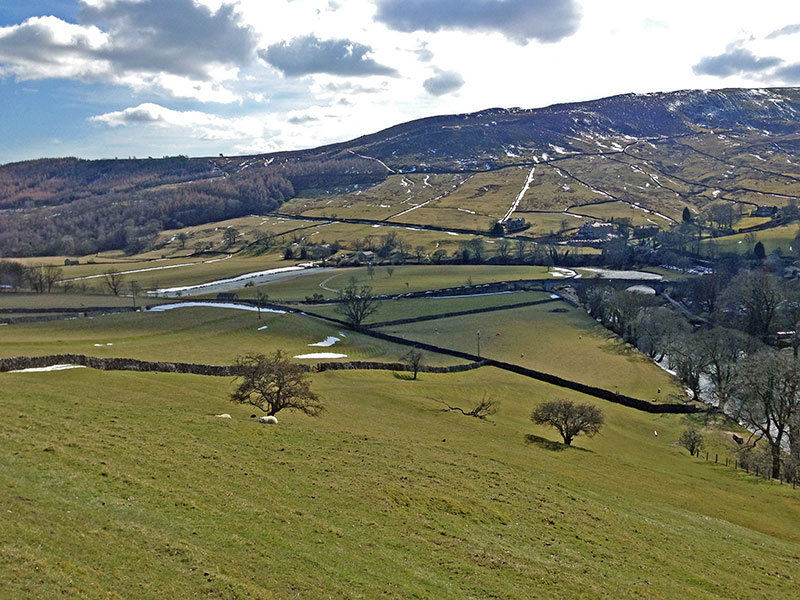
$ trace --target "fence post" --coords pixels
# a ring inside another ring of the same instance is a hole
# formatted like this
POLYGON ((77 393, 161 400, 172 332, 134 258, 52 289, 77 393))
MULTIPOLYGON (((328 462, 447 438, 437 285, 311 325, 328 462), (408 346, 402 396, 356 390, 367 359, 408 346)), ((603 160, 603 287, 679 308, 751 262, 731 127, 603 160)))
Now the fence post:
POLYGON ((707 462, 709 457, 709 456, 708 452, 706 452, 705 459, 707 462))
POLYGON ((719 455, 715 454, 715 465, 718 461, 718 456, 719 455))

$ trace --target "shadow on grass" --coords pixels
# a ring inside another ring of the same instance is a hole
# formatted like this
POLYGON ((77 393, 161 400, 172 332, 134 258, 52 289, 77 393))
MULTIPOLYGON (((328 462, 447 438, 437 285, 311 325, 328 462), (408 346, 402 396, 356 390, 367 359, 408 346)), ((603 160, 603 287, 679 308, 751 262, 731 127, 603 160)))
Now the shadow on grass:
POLYGON ((568 446, 560 442, 549 440, 540 436, 526 433, 525 438, 527 444, 532 444, 538 446, 543 449, 555 452, 560 452, 568 449, 577 450, 584 452, 593 452, 586 449, 573 446, 568 446))
POLYGON ((633 356, 643 356, 633 345, 626 342, 614 333, 609 331, 609 335, 605 338, 605 342, 601 347, 602 350, 608 352, 628 357, 633 356))

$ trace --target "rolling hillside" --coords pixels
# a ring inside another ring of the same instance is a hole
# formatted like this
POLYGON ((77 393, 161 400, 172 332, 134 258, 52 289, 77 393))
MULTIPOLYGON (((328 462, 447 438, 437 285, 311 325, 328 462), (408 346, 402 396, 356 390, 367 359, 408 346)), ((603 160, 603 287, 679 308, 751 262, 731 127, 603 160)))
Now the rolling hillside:
POLYGON ((797 132, 800 89, 686 91, 643 95, 629 94, 588 102, 558 105, 540 109, 490 109, 476 113, 425 118, 342 143, 303 151, 236 157, 104 160, 48 159, 0 166, 0 252, 5 256, 80 254, 113 249, 136 252, 151 246, 158 231, 275 210, 293 197, 298 200, 286 208, 302 215, 325 209, 347 217, 459 226, 467 213, 475 215, 465 226, 483 230, 514 212, 531 215, 540 234, 559 227, 562 214, 578 219, 598 217, 595 205, 617 203, 613 214, 642 210, 641 221, 665 228, 678 219, 685 207, 696 213, 714 203, 727 202, 743 212, 757 205, 782 205, 800 200, 800 136, 797 132))

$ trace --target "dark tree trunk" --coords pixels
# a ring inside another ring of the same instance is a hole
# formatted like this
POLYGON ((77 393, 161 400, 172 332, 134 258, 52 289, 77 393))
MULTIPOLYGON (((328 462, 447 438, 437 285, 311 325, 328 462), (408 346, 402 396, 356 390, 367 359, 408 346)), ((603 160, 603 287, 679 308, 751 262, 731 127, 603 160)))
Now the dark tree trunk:
POLYGON ((780 445, 781 444, 777 443, 772 446, 771 450, 772 454, 772 473, 771 475, 773 479, 780 479, 781 453, 780 445))

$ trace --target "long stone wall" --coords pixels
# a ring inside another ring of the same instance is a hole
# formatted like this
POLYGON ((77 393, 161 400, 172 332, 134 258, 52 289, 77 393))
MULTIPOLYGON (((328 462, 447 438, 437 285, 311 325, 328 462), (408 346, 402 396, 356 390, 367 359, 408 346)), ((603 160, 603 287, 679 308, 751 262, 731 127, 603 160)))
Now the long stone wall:
POLYGON ((544 299, 542 300, 530 301, 506 305, 479 308, 432 315, 428 315, 375 323, 367 324, 366 327, 371 329, 427 321, 443 319, 452 317, 484 313, 507 310, 556 302, 559 301, 556 299, 544 299))
POLYGON ((100 358, 77 354, 57 354, 59 355, 14 357, 0 359, 0 372, 25 369, 50 367, 54 365, 63 364, 79 365, 100 370, 117 370, 151 372, 184 373, 214 376, 236 376, 235 366, 218 366, 192 363, 170 362, 156 362, 125 358, 100 358))
MULTIPOLYGON (((127 358, 100 358, 77 354, 59 354, 57 355, 12 357, 0 359, 0 372, 4 372, 34 368, 44 368, 62 364, 78 365, 100 370, 115 370, 149 372, 176 373, 232 377, 239 375, 235 365, 219 366, 194 363, 145 361, 127 358)), ((326 362, 313 365, 300 365, 307 370, 321 372, 331 370, 376 370, 409 371, 414 370, 406 363, 386 363, 370 361, 346 361, 344 362, 326 362)), ((421 365, 417 371, 429 373, 451 373, 468 371, 485 366, 484 360, 467 364, 446 366, 421 365)))
MULTIPOLYGON (((336 362, 320 363, 315 366, 317 371, 358 369, 363 370, 386 370, 406 372, 410 372, 414 370, 408 363, 386 363, 367 361, 350 361, 346 362, 336 362)), ((447 366, 443 367, 439 366, 420 365, 417 371, 425 373, 449 373, 464 372, 486 366, 486 361, 477 361, 466 364, 447 366)))
MULTIPOLYGON (((469 364, 441 367, 422 365, 418 371, 430 373, 451 373, 467 371, 485 366, 492 366, 564 388, 651 413, 689 414, 708 411, 695 405, 687 404, 656 404, 524 367, 491 359, 484 359, 468 353, 443 348, 420 342, 413 342, 394 336, 373 331, 365 332, 370 336, 401 344, 469 360, 469 364)), ((193 363, 144 361, 126 358, 100 358, 77 354, 60 354, 43 356, 0 358, 0 372, 48 367, 60 364, 73 364, 101 370, 115 370, 195 374, 199 375, 235 377, 238 373, 235 365, 219 366, 193 363)), ((315 365, 303 365, 308 371, 345 370, 374 370, 411 371, 411 367, 405 363, 385 363, 365 361, 319 363, 315 365)))
POLYGON ((564 388, 576 391, 592 396, 650 413, 688 414, 702 412, 707 412, 707 410, 692 404, 657 404, 589 385, 565 379, 561 377, 505 362, 492 359, 485 359, 469 353, 453 350, 421 342, 415 342, 395 336, 372 330, 361 330, 367 335, 395 343, 416 347, 420 349, 456 357, 475 362, 480 360, 487 366, 492 366, 564 388))

